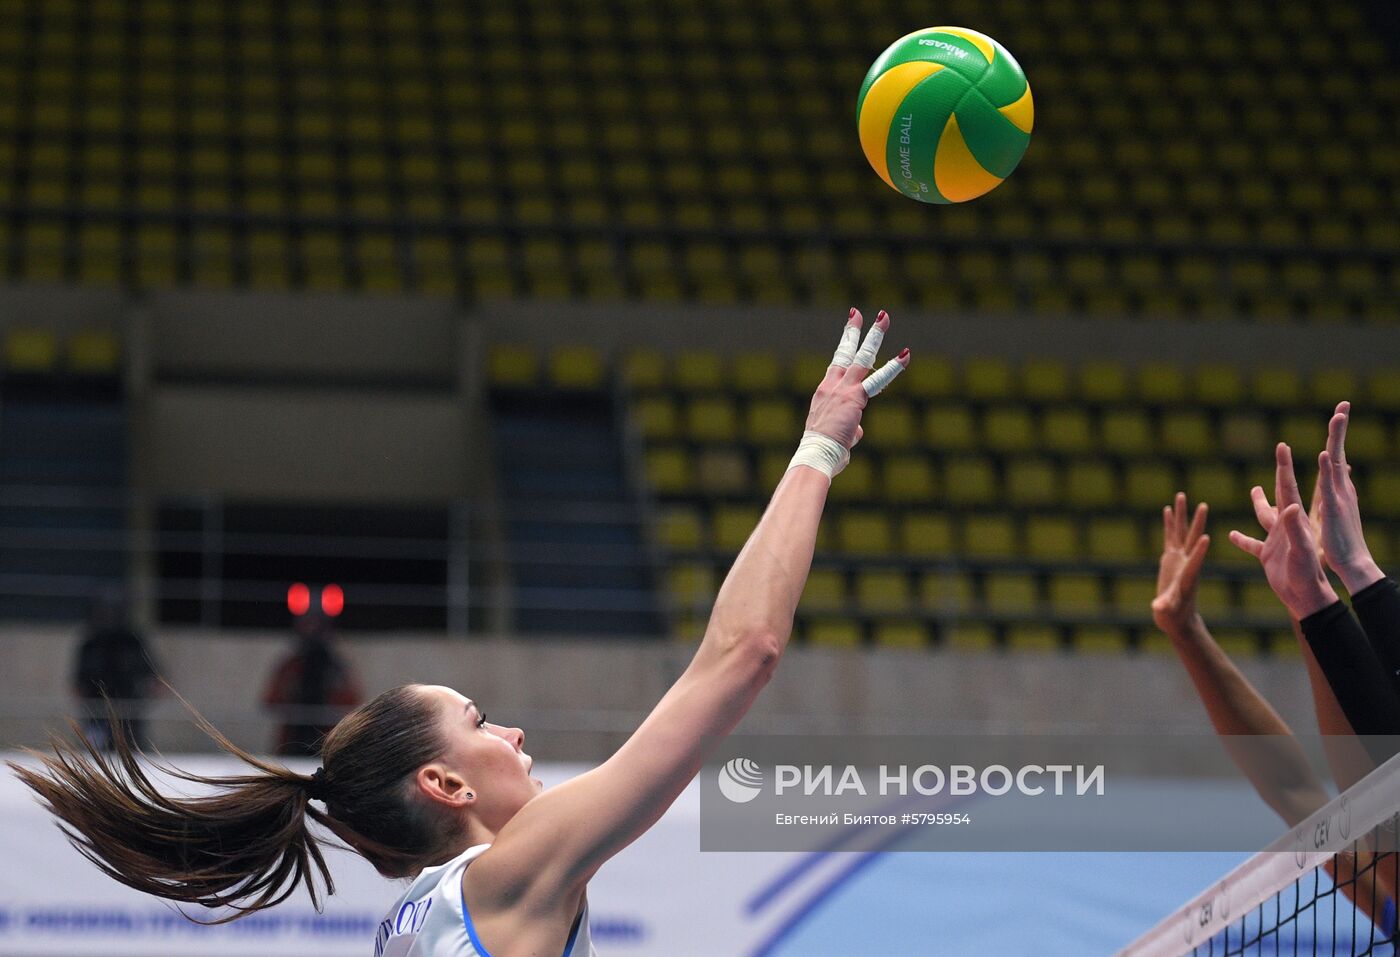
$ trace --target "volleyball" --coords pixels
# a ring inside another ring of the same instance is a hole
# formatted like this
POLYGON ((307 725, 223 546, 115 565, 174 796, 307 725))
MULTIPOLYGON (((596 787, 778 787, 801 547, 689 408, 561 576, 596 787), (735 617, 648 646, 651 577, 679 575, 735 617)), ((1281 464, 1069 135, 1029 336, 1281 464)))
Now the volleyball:
POLYGON ((939 26, 916 31, 891 44, 875 61, 861 85, 857 107, 857 122, 862 149, 874 170, 892 188, 922 202, 942 204, 962 202, 981 196, 998 186, 1015 169, 1028 147, 1033 121, 1033 103, 1028 81, 1018 63, 1000 43, 982 33, 959 27, 939 26))

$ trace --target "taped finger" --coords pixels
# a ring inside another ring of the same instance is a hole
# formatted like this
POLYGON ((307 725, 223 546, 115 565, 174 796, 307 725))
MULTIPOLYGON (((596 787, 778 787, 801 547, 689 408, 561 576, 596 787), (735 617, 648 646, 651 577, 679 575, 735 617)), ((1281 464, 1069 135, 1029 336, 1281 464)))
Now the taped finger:
POLYGON ((855 355, 853 364, 867 368, 873 368, 879 349, 884 337, 884 331, 877 322, 868 332, 860 349, 855 355))
POLYGON ((891 359, 878 370, 866 377, 861 384, 870 398, 878 394, 904 370, 905 365, 897 359, 891 359))

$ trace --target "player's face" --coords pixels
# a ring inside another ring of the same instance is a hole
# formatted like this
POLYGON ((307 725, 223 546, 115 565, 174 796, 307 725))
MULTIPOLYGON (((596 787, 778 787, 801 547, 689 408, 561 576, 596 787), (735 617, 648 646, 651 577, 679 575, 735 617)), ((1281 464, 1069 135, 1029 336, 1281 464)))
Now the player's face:
POLYGON ((502 824, 542 789, 542 783, 529 775, 534 760, 523 749, 525 735, 521 729, 490 723, 478 704, 453 689, 442 686, 423 686, 421 690, 439 703, 442 726, 447 745, 443 758, 465 778, 474 794, 475 811, 484 818, 498 820, 502 824))

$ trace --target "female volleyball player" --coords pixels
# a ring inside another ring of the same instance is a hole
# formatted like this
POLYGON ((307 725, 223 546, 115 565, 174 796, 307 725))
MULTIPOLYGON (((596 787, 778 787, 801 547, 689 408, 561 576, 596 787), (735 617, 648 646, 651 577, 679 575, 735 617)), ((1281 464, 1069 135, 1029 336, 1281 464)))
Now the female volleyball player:
POLYGON ((488 723, 481 705, 446 687, 412 685, 385 692, 341 721, 323 742, 321 769, 306 777, 247 755, 201 720, 206 732, 256 770, 237 777, 179 776, 216 789, 206 797, 179 798, 160 793, 126 744, 113 759, 96 750, 57 743, 40 771, 14 767, 55 813, 79 850, 111 876, 139 890, 178 901, 236 908, 232 918, 284 901, 303 881, 318 902, 316 873, 333 893, 330 876, 307 817, 326 826, 388 876, 413 880, 380 928, 374 952, 402 957, 515 957, 590 952, 585 887, 601 865, 649 829, 700 769, 710 743, 734 729, 772 674, 786 644, 810 564, 830 480, 848 463, 866 403, 909 364, 908 350, 873 372, 874 359, 890 319, 883 313, 860 345, 861 315, 853 309, 829 370, 816 391, 797 452, 763 516, 719 590, 706 632, 692 662, 630 739, 603 765, 546 792, 533 780, 521 730, 488 723))

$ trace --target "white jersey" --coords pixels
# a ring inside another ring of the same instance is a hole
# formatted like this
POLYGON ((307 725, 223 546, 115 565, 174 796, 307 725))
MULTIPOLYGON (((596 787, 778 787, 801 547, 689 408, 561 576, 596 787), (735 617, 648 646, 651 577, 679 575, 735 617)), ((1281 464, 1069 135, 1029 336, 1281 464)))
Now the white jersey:
MULTIPOLYGON (((419 874, 377 928, 373 957, 492 957, 479 939, 462 892, 462 880, 465 868, 491 845, 483 844, 472 847, 444 864, 426 868, 419 874)), ((561 957, 596 957, 589 930, 586 904, 574 925, 561 957)))

